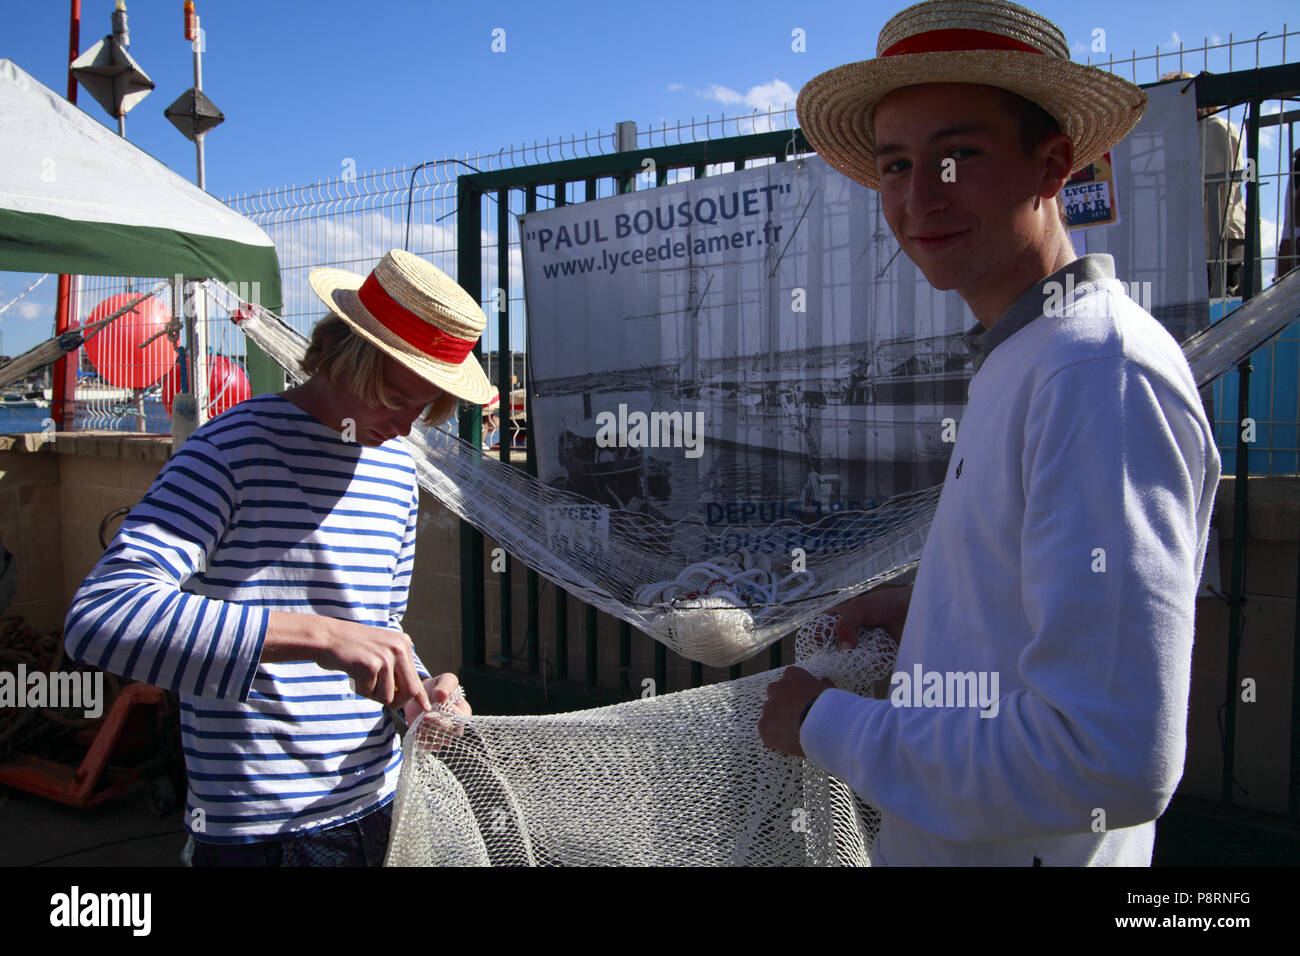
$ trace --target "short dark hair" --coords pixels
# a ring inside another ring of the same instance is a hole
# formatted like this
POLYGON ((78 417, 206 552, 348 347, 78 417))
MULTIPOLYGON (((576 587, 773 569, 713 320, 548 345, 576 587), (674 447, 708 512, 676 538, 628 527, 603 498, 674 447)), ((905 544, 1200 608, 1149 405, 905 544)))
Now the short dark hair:
MULTIPOLYGON (((1008 90, 997 88, 1002 97, 1004 108, 1017 120, 1023 152, 1028 155, 1046 138, 1062 132, 1059 122, 1049 113, 1036 103, 1008 90)), ((1056 197, 1060 219, 1063 227, 1068 227, 1062 194, 1058 193, 1056 197)))
POLYGON ((1011 91, 999 88, 1005 109, 1015 117, 1019 125, 1022 147, 1026 153, 1031 152, 1041 141, 1049 136, 1062 132, 1058 121, 1038 104, 1011 91))

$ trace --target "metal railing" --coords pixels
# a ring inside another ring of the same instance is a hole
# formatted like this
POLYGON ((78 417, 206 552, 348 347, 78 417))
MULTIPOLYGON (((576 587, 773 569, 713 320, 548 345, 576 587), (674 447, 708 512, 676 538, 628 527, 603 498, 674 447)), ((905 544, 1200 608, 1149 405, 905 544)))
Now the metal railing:
MULTIPOLYGON (((74 354, 79 358, 74 430, 109 430, 166 434, 171 428, 172 395, 190 389, 190 363, 181 362, 186 342, 182 312, 169 284, 136 311, 140 319, 127 315, 106 327, 74 354)), ((205 298, 203 329, 206 335, 205 370, 212 391, 203 417, 210 417, 251 394, 251 384, 246 365, 246 340, 211 296, 205 298)), ((115 306, 168 281, 166 277, 124 280, 120 277, 80 276, 74 316, 80 326, 112 311, 115 306)), ((257 289, 247 289, 243 299, 257 298, 257 289)))

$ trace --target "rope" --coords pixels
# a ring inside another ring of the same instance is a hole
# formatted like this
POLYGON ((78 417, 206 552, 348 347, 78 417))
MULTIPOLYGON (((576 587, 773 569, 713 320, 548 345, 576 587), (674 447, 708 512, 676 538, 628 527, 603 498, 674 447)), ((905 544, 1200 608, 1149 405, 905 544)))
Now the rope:
MULTIPOLYGON (((74 716, 57 708, 45 707, 16 707, 0 708, 0 758, 14 751, 30 751, 38 744, 44 745, 89 726, 97 724, 101 718, 87 718, 73 711, 74 716)), ((21 615, 0 616, 0 670, 14 674, 16 683, 17 664, 25 665, 26 672, 54 673, 64 664, 64 649, 61 629, 40 631, 28 626, 21 615)), ((107 713, 120 691, 120 683, 114 675, 105 672, 106 696, 102 712, 107 713)), ((75 670, 93 672, 95 668, 75 664, 75 670)), ((15 688, 19 694, 25 693, 25 688, 19 686, 15 688)))
POLYGON ((13 299, 0 308, 0 314, 2 314, 32 291, 44 281, 48 277, 49 273, 45 273, 29 285, 26 289, 13 299))

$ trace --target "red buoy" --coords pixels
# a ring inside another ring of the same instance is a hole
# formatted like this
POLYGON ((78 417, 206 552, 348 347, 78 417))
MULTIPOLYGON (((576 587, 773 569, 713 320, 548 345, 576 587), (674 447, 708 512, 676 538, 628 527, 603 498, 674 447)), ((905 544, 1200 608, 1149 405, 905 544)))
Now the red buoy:
MULTIPOLYGON (((175 363, 176 352, 170 339, 164 334, 172 318, 169 307, 161 298, 154 297, 144 301, 97 332, 84 346, 90 361, 102 379, 117 388, 144 389, 158 382, 175 363)), ((101 301, 87 318, 87 324, 104 318, 139 297, 140 292, 115 295, 101 301)))
MULTIPOLYGON (((209 418, 220 414, 238 403, 251 397, 251 386, 249 378, 241 365, 221 355, 209 355, 208 360, 209 399, 206 410, 209 418)), ((174 365, 163 382, 161 398, 170 417, 175 396, 178 391, 179 374, 174 365)))

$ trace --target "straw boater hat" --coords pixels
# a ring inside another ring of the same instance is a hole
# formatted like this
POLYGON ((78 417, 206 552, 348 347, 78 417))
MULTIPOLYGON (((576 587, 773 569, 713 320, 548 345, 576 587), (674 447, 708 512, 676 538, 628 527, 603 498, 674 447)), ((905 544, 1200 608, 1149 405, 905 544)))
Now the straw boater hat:
POLYGON ((493 390, 472 350, 486 327, 486 316, 472 297, 445 273, 411 253, 393 249, 383 257, 368 277, 339 269, 323 268, 310 272, 309 283, 317 295, 364 339, 424 379, 473 404, 484 404, 493 390))
POLYGON ((1033 11, 1004 0, 933 0, 911 6, 888 20, 879 36, 876 58, 835 68, 811 79, 798 95, 797 112, 804 137, 829 164, 860 184, 879 189, 879 177, 874 163, 874 108, 892 90, 924 83, 985 84, 1009 90, 1035 103, 1055 118, 1074 144, 1074 172, 1099 158, 1133 128, 1146 108, 1147 96, 1136 86, 1102 70, 1073 63, 1063 34, 1053 23, 1033 11))

